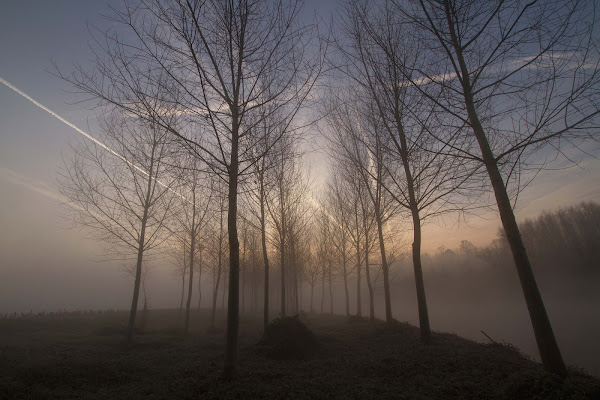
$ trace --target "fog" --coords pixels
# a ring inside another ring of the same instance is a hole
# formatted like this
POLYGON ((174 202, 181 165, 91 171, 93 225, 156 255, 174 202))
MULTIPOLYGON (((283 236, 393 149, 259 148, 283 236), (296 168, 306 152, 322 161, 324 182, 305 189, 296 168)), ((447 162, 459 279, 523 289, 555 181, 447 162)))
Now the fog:
MULTIPOLYGON (((0 271, 0 313, 55 312, 61 310, 89 310, 126 309, 130 306, 133 278, 124 271, 123 262, 107 260, 103 257, 104 247, 85 238, 85 231, 71 230, 68 222, 59 216, 65 211, 48 197, 26 195, 27 190, 14 185, 12 195, 3 194, 2 222, 15 227, 2 238, 0 251, 3 267, 0 271), (13 219, 24 217, 10 212, 16 201, 30 210, 26 221, 17 225, 13 219)), ((434 331, 451 332, 481 342, 489 342, 481 330, 495 341, 510 343, 532 358, 539 361, 536 345, 529 317, 516 272, 502 236, 487 246, 476 247, 465 241, 462 247, 450 249, 441 248, 423 256, 424 274, 431 327, 434 331)), ((529 249, 536 245, 537 251, 530 251, 534 260, 534 270, 560 347, 567 364, 584 368, 594 375, 600 376, 600 346, 596 340, 600 335, 600 293, 597 289, 598 282, 597 257, 595 219, 589 216, 581 221, 579 232, 584 232, 589 241, 580 241, 581 246, 574 248, 575 242, 559 246, 553 241, 557 236, 535 231, 561 219, 546 213, 537 225, 531 222, 521 225, 529 249), (532 234, 542 235, 542 240, 532 240, 532 234)), ((150 261, 146 290, 150 308, 178 308, 181 295, 181 277, 174 272, 174 267, 167 258, 150 261)), ((416 293, 410 256, 393 264, 391 286, 393 318, 418 326, 416 293)), ((260 311, 262 307, 262 270, 246 271, 244 312, 260 311), (256 282, 253 302, 251 279, 256 282)), ((333 309, 335 314, 345 314, 345 303, 343 282, 338 272, 333 277, 333 309)), ((385 319, 382 280, 378 265, 372 265, 372 273, 376 276, 375 299, 375 317, 385 319)), ((202 275, 202 308, 211 308, 214 278, 205 266, 202 275)), ((279 311, 279 277, 275 266, 271 279, 271 310, 273 318, 279 311)), ((352 273, 348 280, 351 314, 356 314, 356 282, 352 273)), ((310 286, 305 281, 300 296, 303 312, 310 311, 310 286)), ((321 279, 314 287, 313 312, 321 312, 321 279)), ((365 282, 362 288, 362 314, 367 317, 369 310, 368 290, 365 282)), ((217 313, 225 314, 222 289, 225 285, 221 280, 217 305, 217 313)), ((324 312, 329 312, 329 294, 326 280, 324 312)), ((197 274, 191 306, 197 307, 197 274)), ((596 205, 592 212, 600 216, 596 205)))

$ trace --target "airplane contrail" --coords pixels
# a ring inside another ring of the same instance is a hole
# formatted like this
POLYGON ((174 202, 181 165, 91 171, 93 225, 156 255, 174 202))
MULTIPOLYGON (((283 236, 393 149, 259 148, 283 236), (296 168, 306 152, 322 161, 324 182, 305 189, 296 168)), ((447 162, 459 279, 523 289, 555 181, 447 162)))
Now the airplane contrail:
MULTIPOLYGON (((131 166, 144 175, 149 176, 149 173, 125 158, 125 157, 109 147, 92 136, 58 114, 37 101, 1 77, 0 78, 0 82, 38 107, 73 129, 85 137, 131 166)), ((163 187, 176 194, 185 200, 183 196, 155 178, 151 178, 163 187)))

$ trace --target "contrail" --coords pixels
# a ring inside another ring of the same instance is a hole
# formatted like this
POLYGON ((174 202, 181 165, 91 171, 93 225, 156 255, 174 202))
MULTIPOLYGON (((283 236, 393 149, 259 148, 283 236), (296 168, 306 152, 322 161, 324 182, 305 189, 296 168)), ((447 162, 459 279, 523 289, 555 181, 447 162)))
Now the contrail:
POLYGON ((99 141, 89 134, 56 113, 40 103, 7 81, 0 77, 0 82, 12 90, 28 100, 36 106, 41 109, 45 111, 57 119, 87 138, 111 153, 123 161, 134 167, 137 170, 148 176, 147 172, 129 161, 123 156, 99 141))
MULTIPOLYGON (((85 137, 131 166, 144 175, 149 176, 149 173, 128 160, 122 155, 104 144, 92 136, 75 125, 58 114, 37 101, 7 81, 0 77, 0 83, 4 84, 7 87, 31 102, 32 103, 39 108, 45 111, 57 119, 73 129, 85 137)), ((165 188, 181 197, 181 198, 185 200, 183 196, 155 178, 151 178, 165 188)))

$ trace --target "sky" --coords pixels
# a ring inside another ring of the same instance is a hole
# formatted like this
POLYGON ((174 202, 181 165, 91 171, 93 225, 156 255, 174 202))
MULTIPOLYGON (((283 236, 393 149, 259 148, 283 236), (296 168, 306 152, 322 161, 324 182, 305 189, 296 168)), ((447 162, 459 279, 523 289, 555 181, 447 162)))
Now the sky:
MULTIPOLYGON (((4 85, 0 83, 0 313, 16 311, 94 308, 126 308, 131 296, 131 281, 117 262, 103 261, 101 247, 87 238, 83 232, 71 226, 57 189, 57 179, 63 153, 68 152, 68 141, 78 138, 79 133, 4 85)), ((74 64, 90 65, 91 54, 89 44, 88 24, 103 26, 101 15, 110 13, 109 6, 119 6, 121 1, 29 0, 3 2, 0 9, 0 78, 27 94, 68 121, 93 135, 97 129, 90 103, 81 103, 68 84, 52 74, 54 61, 62 72, 71 73, 74 64)), ((600 161, 591 157, 583 157, 580 164, 566 169, 543 171, 520 198, 516 211, 519 220, 537 215, 542 211, 586 201, 600 201, 600 161)), ((455 248, 464 238, 478 245, 485 245, 496 236, 500 223, 495 209, 478 216, 459 221, 454 217, 426 225, 423 232, 424 250, 432 252, 440 246, 455 248)), ((179 282, 169 271, 167 266, 160 266, 153 272, 151 285, 162 288, 164 294, 154 297, 154 304, 165 307, 173 304, 179 282)), ((306 1, 307 13, 314 8, 319 16, 327 16, 335 7, 335 1, 312 1, 306 1)), ((328 165, 320 153, 308 154, 315 175, 323 177, 328 165)))

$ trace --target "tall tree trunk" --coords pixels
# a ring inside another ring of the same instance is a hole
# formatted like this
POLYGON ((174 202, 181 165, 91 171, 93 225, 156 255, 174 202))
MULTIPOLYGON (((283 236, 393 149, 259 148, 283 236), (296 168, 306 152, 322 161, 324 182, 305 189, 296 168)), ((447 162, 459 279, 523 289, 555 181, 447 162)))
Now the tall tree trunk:
POLYGON ((298 288, 297 290, 299 298, 298 303, 298 310, 299 312, 303 312, 303 301, 304 295, 302 279, 301 280, 302 276, 303 275, 299 274, 298 285, 297 283, 298 288))
POLYGON ((405 173, 409 204, 413 222, 413 235, 412 254, 417 296, 420 331, 421 341, 424 343, 430 343, 431 339, 431 331, 429 322, 423 275, 421 261, 421 224, 418 205, 415 192, 415 185, 410 166, 406 136, 401 117, 396 109, 395 117, 398 130, 398 138, 400 142, 400 147, 399 149, 403 166, 405 173))
POLYGON ((223 376, 227 379, 232 378, 237 360, 237 351, 239 324, 239 246, 237 228, 237 201, 238 179, 238 149, 239 131, 238 108, 232 107, 232 124, 231 161, 229 167, 229 187, 228 230, 230 259, 227 323, 225 360, 223 376))
POLYGON ((212 303, 211 320, 211 327, 215 329, 216 315, 216 310, 218 295, 218 291, 220 280, 221 268, 219 267, 217 274, 215 278, 212 303))
POLYGON ((136 271, 134 283, 134 289, 127 332, 125 339, 126 343, 132 343, 135 326, 135 321, 138 305, 141 278, 142 274, 142 265, 145 240, 145 234, 150 204, 150 198, 152 191, 153 173, 155 148, 155 144, 152 148, 150 167, 148 172, 147 189, 144 205, 144 209, 141 224, 140 235, 138 241, 138 247, 136 265, 136 271))
POLYGON ((252 237, 251 266, 252 266, 251 271, 251 311, 253 315, 255 311, 256 301, 255 293, 256 291, 256 264, 257 266, 256 257, 256 237, 254 236, 252 237))
POLYGON ((146 326, 148 313, 148 303, 146 290, 145 283, 143 280, 141 283, 144 301, 143 299, 143 305, 141 321, 140 320, 139 327, 140 329, 144 330, 146 326))
MULTIPOLYGON (((344 280, 345 297, 346 313, 346 317, 350 316, 349 296, 349 292, 347 280, 347 268, 346 251, 346 247, 344 242, 342 253, 342 265, 344 280)), ((331 270, 330 272, 330 287, 331 285, 331 270)))
MULTIPOLYGON (((142 271, 143 248, 145 229, 146 224, 144 217, 142 225, 142 230, 140 236, 140 244, 138 248, 138 252, 136 264, 136 271, 134 285, 134 289, 127 332, 125 341, 130 344, 133 340, 134 331, 135 327, 135 320, 137 311, 139 294, 142 271)), ((145 210, 144 215, 147 214, 145 210)))
POLYGON ((224 277, 224 285, 222 286, 221 301, 221 310, 225 311, 225 300, 227 292, 226 288, 227 288, 229 280, 224 277))
POLYGON ((292 268, 293 291, 293 313, 296 314, 299 312, 299 304, 298 281, 298 264, 296 260, 295 239, 290 241, 292 265, 293 269, 292 268))
POLYGON ((413 237, 412 252, 417 294, 420 329, 421 339, 423 343, 429 343, 431 340, 431 332, 429 322, 426 298, 425 294, 424 281, 421 262, 421 230, 419 214, 415 207, 415 210, 411 210, 413 215, 413 237))
POLYGON ((281 317, 286 317, 286 299, 285 276, 285 248, 283 240, 281 240, 280 243, 280 286, 281 292, 280 303, 280 311, 281 317))
POLYGON ((280 244, 280 254, 281 288, 281 306, 280 304, 281 312, 281 316, 284 317, 286 316, 286 292, 285 277, 286 273, 285 262, 285 248, 286 224, 284 211, 283 186, 282 188, 283 182, 282 179, 279 183, 281 221, 280 244))
POLYGON ((220 233, 218 249, 218 266, 217 273, 214 286, 213 295, 212 309, 211 318, 211 327, 215 329, 216 305, 217 305, 218 291, 220 280, 222 268, 222 251, 223 233, 222 235, 223 229, 223 209, 220 212, 220 233))
POLYGON ((360 236, 358 218, 358 207, 355 207, 355 214, 356 236, 356 250, 357 262, 356 266, 357 270, 357 316, 362 317, 362 310, 361 287, 361 266, 360 241, 360 236))
POLYGON ((201 300, 202 296, 201 283, 202 260, 202 248, 203 247, 199 246, 198 261, 198 310, 202 309, 201 308, 201 300))
MULTIPOLYGON (((332 265, 330 261, 328 273, 329 273, 329 282, 330 302, 330 314, 333 314, 333 296, 332 277, 332 265)), ((348 304, 348 303, 349 302, 345 303, 348 304)))
POLYGON ((259 175, 260 181, 260 202, 261 234, 262 250, 264 266, 264 293, 263 316, 263 326, 265 332, 269 323, 269 262, 267 250, 266 235, 265 206, 264 177, 264 164, 259 175))
POLYGON ((311 288, 310 305, 310 313, 313 314, 313 306, 314 288, 314 284, 315 283, 311 284, 311 288))
POLYGON ((136 271, 134 285, 134 289, 127 332, 126 337, 126 342, 131 343, 133 339, 134 332, 135 326, 135 320, 137 311, 139 294, 142 271, 143 247, 146 223, 147 209, 144 212, 144 216, 142 224, 142 228, 140 236, 140 244, 138 248, 138 252, 136 264, 136 271))
POLYGON ((484 130, 475 107, 469 72, 459 43, 457 39, 448 3, 444 1, 446 17, 454 50, 457 58, 461 74, 464 98, 470 124, 480 148, 483 160, 493 188, 500 216, 507 240, 510 246, 528 309, 541 359, 544 367, 548 371, 563 376, 567 376, 567 370, 559 348, 538 287, 514 214, 506 188, 496 160, 491 149, 484 130))
POLYGON ((326 272, 326 268, 324 264, 322 267, 322 288, 321 305, 321 309, 320 313, 322 314, 324 313, 324 309, 325 291, 325 284, 326 272))
POLYGON ((193 280, 194 262, 196 238, 196 202, 195 183, 193 190, 194 191, 192 209, 192 219, 190 245, 190 254, 189 258, 190 262, 190 270, 188 290, 188 295, 186 305, 186 310, 184 330, 184 335, 187 335, 189 330, 189 322, 191 302, 193 290, 193 280))
POLYGON ((178 318, 182 317, 181 316, 181 313, 183 309, 184 296, 185 292, 185 268, 184 271, 182 275, 182 280, 181 291, 180 302, 178 318))
POLYGON ((378 235, 379 246, 382 263, 382 268, 384 288, 385 310, 386 320, 386 324, 390 325, 393 320, 391 308, 391 298, 389 280, 389 271, 386 254, 385 246, 385 242, 383 234, 383 227, 380 203, 378 199, 375 204, 376 219, 378 235))
POLYGON ((187 297, 185 314, 184 331, 184 335, 187 335, 189 328, 189 320, 191 303, 193 288, 193 256, 191 256, 190 263, 190 275, 188 281, 188 292, 187 297))
POLYGON ((246 269, 247 265, 246 260, 247 236, 247 226, 243 233, 243 248, 241 261, 240 266, 242 274, 241 285, 242 285, 241 302, 241 308, 243 314, 245 311, 245 299, 246 269))
MULTIPOLYGON (((369 315, 370 321, 375 321, 374 302, 374 290, 371 279, 370 275, 369 260, 369 237, 367 223, 364 224, 365 230, 365 271, 367 282, 368 289, 369 293, 369 315)), ((366 222, 366 215, 364 218, 366 222)))

